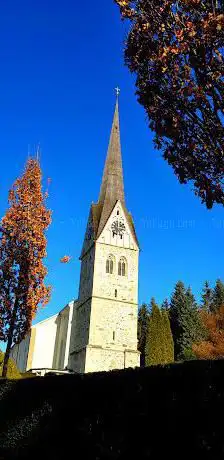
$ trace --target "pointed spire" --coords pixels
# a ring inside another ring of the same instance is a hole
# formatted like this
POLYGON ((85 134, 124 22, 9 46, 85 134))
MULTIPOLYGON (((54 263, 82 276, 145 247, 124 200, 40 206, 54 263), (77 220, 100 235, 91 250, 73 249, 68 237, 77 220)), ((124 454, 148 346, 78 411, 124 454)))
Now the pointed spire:
MULTIPOLYGON (((120 89, 116 88, 116 93, 117 97, 109 145, 102 181, 99 198, 98 202, 96 204, 92 203, 89 220, 93 233, 93 240, 97 240, 105 226, 118 200, 122 201, 122 206, 130 227, 131 232, 138 247, 138 244, 134 224, 131 216, 126 209, 125 201, 124 186, 121 149, 119 118, 119 104, 118 100, 120 89)), ((88 249, 85 242, 84 243, 80 259, 82 259, 88 249)))
POLYGON ((120 199, 123 203, 125 202, 124 191, 123 170, 122 166, 121 147, 120 137, 119 114, 119 107, 118 98, 120 90, 116 88, 117 97, 114 116, 111 133, 109 146, 107 156, 106 162, 104 170, 102 182, 99 199, 99 203, 103 204, 105 200, 109 200, 112 205, 115 205, 116 201, 120 199))

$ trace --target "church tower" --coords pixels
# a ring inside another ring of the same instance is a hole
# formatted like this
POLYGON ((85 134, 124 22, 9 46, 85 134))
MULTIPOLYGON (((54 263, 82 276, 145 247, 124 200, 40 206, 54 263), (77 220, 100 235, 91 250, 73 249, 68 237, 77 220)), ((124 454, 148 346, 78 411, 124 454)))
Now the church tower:
POLYGON ((104 371, 140 366, 140 357, 137 348, 138 285, 139 247, 131 214, 126 210, 123 175, 120 137, 118 96, 117 98, 112 129, 98 202, 91 205, 81 256, 81 271, 78 301, 74 310, 71 339, 69 368, 81 373, 104 371))

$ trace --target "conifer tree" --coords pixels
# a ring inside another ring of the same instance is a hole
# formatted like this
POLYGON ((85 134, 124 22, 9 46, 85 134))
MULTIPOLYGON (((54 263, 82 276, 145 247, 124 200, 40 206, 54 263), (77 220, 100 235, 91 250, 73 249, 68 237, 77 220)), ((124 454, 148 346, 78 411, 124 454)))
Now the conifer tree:
POLYGON ((170 307, 170 305, 168 299, 166 298, 163 302, 161 306, 161 310, 163 310, 168 311, 170 307))
POLYGON ((166 310, 162 310, 161 312, 162 318, 163 327, 164 335, 164 341, 163 345, 164 349, 164 363, 172 363, 174 360, 174 343, 171 329, 170 325, 170 321, 166 310))
POLYGON ((181 344, 183 332, 182 324, 181 319, 181 315, 184 310, 186 303, 186 290, 182 281, 178 281, 175 287, 174 292, 171 298, 169 314, 171 327, 174 343, 174 350, 175 360, 177 360, 180 354, 181 350, 181 344))
POLYGON ((190 287, 186 291, 187 306, 185 314, 185 322, 183 323, 184 329, 182 343, 182 350, 181 354, 184 359, 190 359, 195 358, 192 348, 193 343, 203 340, 205 338, 206 332, 204 325, 202 323, 198 307, 193 294, 190 287))
POLYGON ((192 345, 198 341, 201 341, 204 336, 205 331, 200 318, 195 300, 190 288, 186 290, 183 283, 179 281, 176 286, 171 300, 170 317, 171 327, 174 341, 175 357, 176 360, 189 359, 194 357, 192 350, 192 345))
POLYGON ((151 311, 149 322, 148 332, 146 344, 146 356, 145 358, 146 362, 146 366, 161 364, 163 363, 163 356, 164 352, 163 341, 163 335, 162 318, 161 313, 156 303, 154 298, 152 298, 150 303, 151 311))
POLYGON ((147 336, 149 317, 149 312, 146 304, 144 304, 140 307, 138 315, 138 350, 140 351, 141 355, 140 360, 141 364, 141 368, 145 366, 145 352, 147 336))
POLYGON ((217 279, 215 287, 213 293, 213 300, 211 306, 211 311, 212 313, 216 313, 224 303, 224 283, 219 279, 217 279))
POLYGON ((1 319, 0 330, 0 340, 7 343, 3 367, 2 376, 6 378, 10 351, 12 344, 20 342, 25 336, 31 326, 32 320, 35 316, 39 305, 43 306, 48 302, 50 294, 50 288, 45 286, 44 281, 47 271, 43 263, 46 253, 46 241, 45 232, 51 221, 51 213, 46 209, 45 200, 47 195, 42 193, 41 177, 42 179, 41 169, 38 161, 34 159, 29 159, 22 177, 17 180, 9 194, 9 202, 10 206, 1 222, 0 237, 0 315, 1 319))
POLYGON ((211 310, 211 306, 213 301, 213 290, 210 286, 208 281, 205 281, 204 288, 203 286, 202 301, 202 309, 207 312, 211 310))
POLYGON ((148 333, 146 343, 146 366, 161 364, 165 364, 170 363, 174 361, 174 347, 171 329, 169 320, 167 312, 165 310, 161 311, 157 305, 154 298, 152 298, 151 303, 151 313, 149 321, 148 333))

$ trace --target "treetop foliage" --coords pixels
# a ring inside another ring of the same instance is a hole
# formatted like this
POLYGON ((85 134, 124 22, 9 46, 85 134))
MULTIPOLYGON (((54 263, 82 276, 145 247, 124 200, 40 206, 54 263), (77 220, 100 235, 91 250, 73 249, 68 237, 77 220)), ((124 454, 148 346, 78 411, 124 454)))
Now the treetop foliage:
MULTIPOLYGON (((21 377, 21 375, 13 359, 10 358, 8 363, 7 376, 8 379, 20 379, 21 377)), ((4 354, 0 349, 0 378, 2 374, 2 373, 4 358, 4 354)))
POLYGON ((46 253, 46 238, 44 233, 51 221, 51 212, 46 209, 45 202, 47 195, 42 193, 41 176, 41 169, 38 161, 34 159, 29 159, 24 174, 15 183, 9 194, 9 207, 1 222, 0 235, 0 316, 1 320, 0 327, 0 340, 7 342, 9 338, 16 342, 20 341, 27 332, 35 315, 39 305, 44 305, 48 302, 50 293, 50 288, 45 286, 44 279, 47 273, 47 270, 43 263, 46 253))
POLYGON ((154 365, 170 363, 174 361, 174 347, 170 324, 167 312, 165 310, 161 311, 157 305, 155 300, 156 299, 152 298, 150 306, 151 306, 151 313, 149 317, 148 324, 148 331, 145 346, 145 363, 147 366, 154 365))
POLYGON ((138 99, 145 109, 150 122, 150 127, 155 133, 155 144, 157 148, 162 148, 164 158, 173 168, 176 175, 181 183, 193 183, 195 192, 209 209, 216 203, 224 204, 224 58, 223 54, 224 40, 224 2, 220 0, 139 0, 132 1, 115 0, 119 7, 123 18, 131 20, 131 29, 127 39, 125 51, 125 60, 130 70, 136 74, 137 78, 136 83, 138 99))
POLYGON ((203 322, 208 332, 207 340, 202 341, 193 345, 193 350, 198 359, 211 359, 224 358, 224 304, 214 313, 203 311, 200 314, 203 322))

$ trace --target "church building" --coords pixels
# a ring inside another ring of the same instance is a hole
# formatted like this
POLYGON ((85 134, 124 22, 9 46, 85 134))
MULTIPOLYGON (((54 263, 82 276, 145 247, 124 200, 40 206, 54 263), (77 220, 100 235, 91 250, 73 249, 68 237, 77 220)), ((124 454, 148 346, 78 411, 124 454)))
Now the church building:
POLYGON ((80 373, 106 371, 131 367, 136 367, 140 365, 140 355, 137 349, 138 289, 139 246, 132 217, 126 207, 122 162, 119 119, 119 105, 117 96, 116 104, 107 156, 100 191, 98 202, 91 205, 85 236, 80 258, 81 262, 81 270, 78 300, 71 303, 57 315, 33 326, 31 332, 20 344, 13 347, 11 354, 22 371, 38 368, 68 369, 80 373), (48 360, 43 351, 43 341, 48 345, 48 360), (42 330, 42 340, 36 342, 37 330, 42 330), (61 318, 66 318, 66 326, 62 326, 61 318), (32 331, 35 327, 35 333, 32 340, 32 331))

